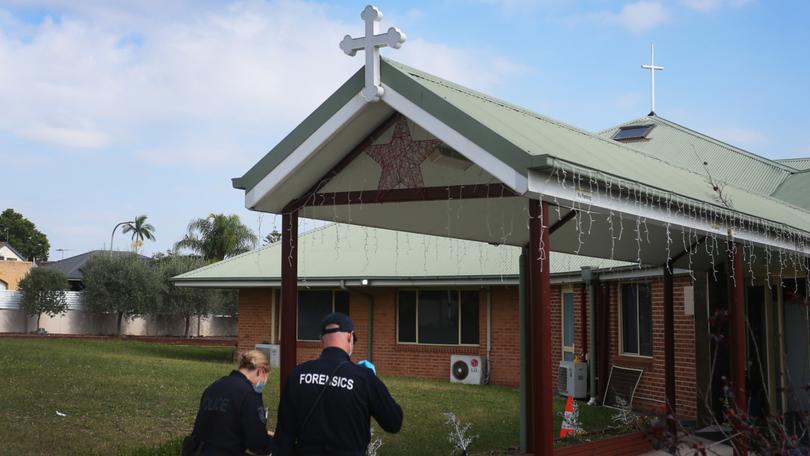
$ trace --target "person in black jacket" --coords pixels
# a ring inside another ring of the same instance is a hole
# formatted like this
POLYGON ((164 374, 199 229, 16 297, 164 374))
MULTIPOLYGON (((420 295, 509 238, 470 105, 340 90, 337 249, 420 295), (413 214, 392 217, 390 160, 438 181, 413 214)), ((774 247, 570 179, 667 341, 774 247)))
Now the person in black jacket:
POLYGON ((266 428, 267 412, 264 407, 261 393, 267 382, 269 371, 269 361, 262 351, 252 350, 241 355, 238 369, 210 385, 203 393, 192 434, 199 440, 203 442, 201 455, 208 456, 245 455, 246 450, 258 455, 266 455, 275 451, 275 445, 266 428))
POLYGON ((402 409, 391 396, 383 383, 376 375, 371 364, 365 360, 363 366, 352 363, 350 359, 356 338, 352 321, 346 314, 334 313, 325 317, 321 323, 321 338, 323 349, 320 358, 299 365, 288 375, 281 394, 275 438, 277 449, 276 456, 319 456, 323 455, 344 456, 365 456, 370 439, 370 418, 374 417, 385 432, 396 433, 401 429, 403 418, 402 409))

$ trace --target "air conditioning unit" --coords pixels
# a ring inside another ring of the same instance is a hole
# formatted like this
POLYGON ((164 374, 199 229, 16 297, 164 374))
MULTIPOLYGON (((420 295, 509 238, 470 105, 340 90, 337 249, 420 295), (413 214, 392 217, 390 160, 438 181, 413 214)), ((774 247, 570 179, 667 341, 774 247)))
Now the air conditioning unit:
POLYGON ((453 383, 476 384, 481 384, 484 382, 486 370, 486 359, 480 356, 462 355, 451 355, 450 362, 450 381, 453 383))
POLYGON ((568 361, 561 361, 558 374, 559 394, 563 396, 571 396, 578 399, 584 398, 588 395, 587 388, 587 363, 568 361))
POLYGON ((254 349, 264 352, 268 359, 270 363, 270 368, 279 368, 280 364, 280 345, 276 344, 256 344, 254 349))

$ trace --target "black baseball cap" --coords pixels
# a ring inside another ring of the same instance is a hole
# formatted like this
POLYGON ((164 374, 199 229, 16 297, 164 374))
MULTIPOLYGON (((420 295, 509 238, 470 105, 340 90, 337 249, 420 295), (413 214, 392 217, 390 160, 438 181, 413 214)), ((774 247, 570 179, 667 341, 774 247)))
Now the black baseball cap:
POLYGON ((322 319, 320 324, 321 330, 321 335, 337 332, 353 332, 354 328, 353 322, 348 315, 339 312, 335 312, 328 315, 322 319), (326 328, 333 325, 337 325, 336 327, 326 328))

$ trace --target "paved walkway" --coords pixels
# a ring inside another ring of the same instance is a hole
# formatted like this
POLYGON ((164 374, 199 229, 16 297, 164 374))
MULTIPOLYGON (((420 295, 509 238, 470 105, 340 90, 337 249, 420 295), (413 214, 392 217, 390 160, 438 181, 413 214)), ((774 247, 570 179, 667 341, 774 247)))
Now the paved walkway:
MULTIPOLYGON (((698 437, 693 437, 696 441, 700 441, 707 450, 707 454, 711 456, 733 456, 733 451, 731 446, 720 443, 715 443, 709 440, 698 437)), ((682 450, 678 454, 683 456, 697 453, 688 451, 692 445, 684 444, 678 449, 682 450)), ((646 453, 642 456, 668 456, 669 453, 660 450, 646 453)))

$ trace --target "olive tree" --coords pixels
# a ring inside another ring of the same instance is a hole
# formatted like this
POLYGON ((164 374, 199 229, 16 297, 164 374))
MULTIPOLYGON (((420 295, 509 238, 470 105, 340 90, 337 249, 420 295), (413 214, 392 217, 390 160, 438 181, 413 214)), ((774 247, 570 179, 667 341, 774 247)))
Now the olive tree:
POLYGON ((43 313, 53 317, 66 313, 68 308, 65 292, 68 288, 68 282, 65 276, 61 271, 50 268, 38 267, 30 270, 28 274, 19 282, 18 288, 22 295, 22 305, 26 316, 37 316, 37 330, 39 330, 41 317, 43 313))
POLYGON ((189 336, 191 318, 205 316, 218 308, 222 299, 220 289, 178 287, 170 280, 175 276, 204 266, 210 263, 199 257, 177 255, 162 256, 157 262, 157 268, 161 276, 162 284, 160 295, 160 304, 156 313, 162 315, 170 315, 182 317, 185 321, 184 336, 189 336))
POLYGON ((163 286, 158 273, 152 265, 151 260, 135 254, 105 253, 93 257, 81 268, 84 286, 83 300, 89 310, 101 313, 114 314, 116 318, 117 335, 121 334, 122 322, 124 318, 131 318, 155 312, 159 304, 159 299, 163 286))

